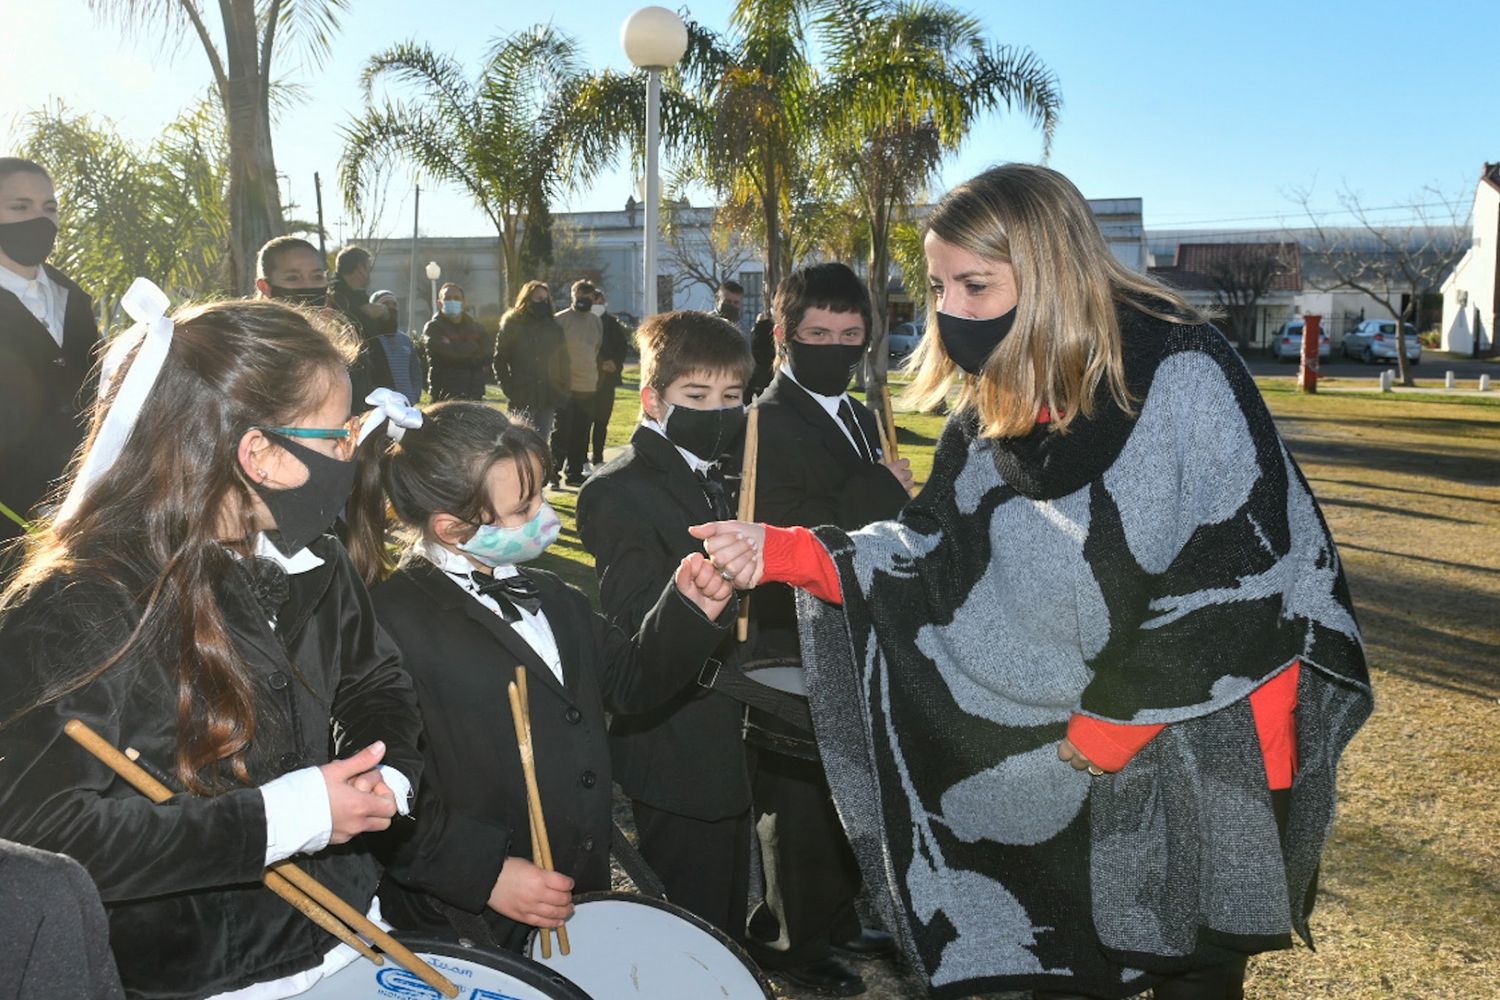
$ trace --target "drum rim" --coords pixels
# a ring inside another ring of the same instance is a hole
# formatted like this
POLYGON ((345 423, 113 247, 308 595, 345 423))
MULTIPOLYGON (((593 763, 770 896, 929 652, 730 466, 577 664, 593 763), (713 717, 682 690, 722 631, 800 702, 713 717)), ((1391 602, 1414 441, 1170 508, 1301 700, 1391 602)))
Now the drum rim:
MULTIPOLYGON (((766 1000, 774 1000, 775 995, 769 979, 749 955, 747 951, 720 929, 684 908, 668 901, 628 892, 607 890, 580 894, 574 897, 574 907, 588 903, 606 901, 621 901, 642 904, 666 911, 686 921, 709 934, 729 951, 747 970, 760 988, 766 1000)), ((536 934, 535 929, 528 937, 528 947, 534 941, 536 934)))
POLYGON ((527 955, 475 943, 466 945, 460 941, 432 935, 399 932, 392 935, 401 943, 420 955, 424 953, 442 957, 468 960, 477 955, 481 959, 498 958, 515 965, 495 969, 520 981, 526 985, 543 991, 563 994, 557 1000, 597 1000, 565 975, 539 963, 527 955))

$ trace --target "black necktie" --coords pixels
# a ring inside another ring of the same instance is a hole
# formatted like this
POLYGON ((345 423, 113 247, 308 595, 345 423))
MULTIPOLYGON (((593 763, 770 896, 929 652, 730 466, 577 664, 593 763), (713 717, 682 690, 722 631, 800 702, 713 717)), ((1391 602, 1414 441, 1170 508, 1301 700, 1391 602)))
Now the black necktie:
POLYGON ((535 582, 519 573, 504 577, 500 577, 474 570, 469 576, 477 587, 480 595, 491 597, 499 605, 503 619, 509 624, 520 620, 518 608, 537 615, 541 606, 540 592, 535 582))
POLYGON ((864 435, 856 420, 852 405, 846 395, 840 401, 838 409, 839 418, 851 437, 853 446, 859 456, 868 462, 874 462, 874 457, 866 447, 864 435))
POLYGON ((721 472, 714 466, 707 471, 697 473, 701 488, 709 504, 710 510, 716 520, 729 520, 735 517, 728 504, 727 486, 721 472))

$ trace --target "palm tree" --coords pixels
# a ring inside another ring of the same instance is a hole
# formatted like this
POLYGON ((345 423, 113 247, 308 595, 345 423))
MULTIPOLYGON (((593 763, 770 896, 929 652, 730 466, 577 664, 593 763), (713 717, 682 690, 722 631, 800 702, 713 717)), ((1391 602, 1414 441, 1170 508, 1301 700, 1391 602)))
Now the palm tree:
POLYGON ((370 59, 362 75, 367 107, 344 127, 340 177, 346 203, 357 206, 380 163, 392 156, 408 161, 422 174, 465 190, 497 230, 504 301, 508 302, 523 281, 521 233, 532 219, 544 226, 549 204, 562 191, 588 182, 596 174, 603 145, 585 143, 572 130, 580 121, 573 107, 584 81, 575 41, 549 24, 522 30, 495 40, 477 74, 470 78, 455 59, 413 42, 402 43, 370 59), (386 78, 415 89, 415 100, 375 102, 375 84, 386 78))
POLYGON ((988 42, 977 19, 937 0, 818 0, 817 31, 828 57, 816 102, 821 158, 830 185, 843 182, 860 208, 868 228, 866 265, 874 317, 868 357, 870 375, 877 384, 885 382, 888 365, 886 345, 892 227, 909 220, 911 205, 935 177, 943 160, 961 146, 979 119, 1001 108, 1026 114, 1044 135, 1044 154, 1049 151, 1062 104, 1055 77, 1030 50, 988 42))
POLYGON ((327 55, 341 15, 349 9, 349 0, 218 0, 220 41, 215 39, 206 5, 198 0, 90 0, 90 6, 118 19, 126 27, 159 37, 177 37, 184 24, 191 28, 209 62, 227 136, 229 175, 230 262, 236 288, 246 294, 253 284, 255 259, 261 244, 285 231, 272 145, 271 112, 275 88, 273 58, 290 41, 316 66, 327 55))

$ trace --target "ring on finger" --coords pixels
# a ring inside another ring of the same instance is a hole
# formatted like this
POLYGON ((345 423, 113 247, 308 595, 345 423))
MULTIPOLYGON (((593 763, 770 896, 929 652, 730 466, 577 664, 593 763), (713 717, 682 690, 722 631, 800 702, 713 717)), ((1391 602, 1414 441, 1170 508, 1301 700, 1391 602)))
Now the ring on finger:
POLYGON ((1090 775, 1096 777, 1104 775, 1104 771, 1093 764, 1089 764, 1087 770, 1090 775))

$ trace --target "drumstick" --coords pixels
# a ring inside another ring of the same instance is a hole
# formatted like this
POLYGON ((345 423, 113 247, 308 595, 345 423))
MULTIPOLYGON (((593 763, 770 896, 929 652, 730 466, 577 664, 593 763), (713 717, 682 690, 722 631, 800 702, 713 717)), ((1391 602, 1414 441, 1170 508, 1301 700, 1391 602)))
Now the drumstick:
MULTIPOLYGON (((886 461, 893 462, 899 460, 899 448, 891 394, 888 384, 882 384, 880 390, 883 419, 880 423, 882 424, 882 435, 886 443, 882 445, 886 461)), ((911 495, 915 495, 915 489, 908 491, 911 495)))
MULTIPOLYGON (((522 712, 521 720, 515 726, 519 752, 523 740, 530 742, 529 695, 525 667, 517 665, 515 685, 519 693, 522 712)), ((534 812, 531 807, 530 795, 528 791, 528 821, 533 863, 540 868, 545 868, 540 845, 540 837, 534 812)), ((549 928, 538 928, 540 950, 544 959, 551 959, 551 933, 549 928)))
MULTIPOLYGON (((351 927, 370 938, 397 961, 447 997, 456 997, 459 991, 457 986, 316 880, 289 862, 281 862, 263 875, 265 885, 320 927, 376 964, 383 964, 382 957, 357 937, 351 927), (316 887, 316 895, 326 902, 336 901, 348 927, 313 896, 310 887, 316 887)), ((172 797, 172 791, 127 755, 117 749, 81 720, 73 719, 64 724, 65 733, 134 788, 155 803, 163 803, 172 797)))
MULTIPOLYGON (((509 686, 508 693, 511 701, 513 718, 518 728, 518 740, 528 796, 528 807, 535 834, 534 844, 540 847, 541 866, 546 871, 555 871, 537 779, 533 744, 529 721, 529 704, 522 701, 521 693, 527 686, 524 666, 517 666, 517 682, 509 686)), ((556 928, 560 953, 570 955, 570 944, 566 925, 556 928)), ((547 945, 547 937, 543 935, 543 945, 547 945)))
MULTIPOLYGON (((754 521, 755 495, 757 484, 756 470, 758 462, 758 408, 752 407, 749 412, 743 453, 738 511, 738 520, 749 523, 754 521)), ((748 632, 751 594, 746 593, 742 599, 737 619, 737 640, 742 643, 748 640, 748 632)))

